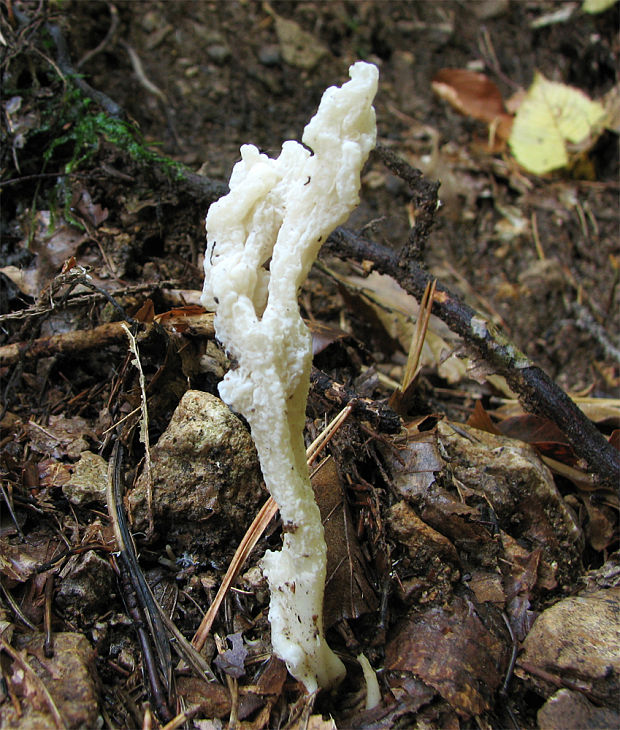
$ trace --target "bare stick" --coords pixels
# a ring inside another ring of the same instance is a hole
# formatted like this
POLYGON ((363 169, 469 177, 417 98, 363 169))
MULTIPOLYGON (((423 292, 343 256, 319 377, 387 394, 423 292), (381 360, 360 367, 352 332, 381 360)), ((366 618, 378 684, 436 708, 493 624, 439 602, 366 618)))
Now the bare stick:
MULTIPOLYGON (((605 438, 562 389, 541 369, 535 365, 493 324, 489 322, 478 312, 463 302, 446 287, 437 283, 432 312, 441 319, 500 374, 504 376, 526 409, 552 420, 563 432, 579 456, 584 459, 599 481, 617 488, 620 478, 620 454, 605 438)), ((406 291, 421 300, 427 285, 434 279, 412 259, 402 261, 396 252, 384 246, 367 240, 346 229, 338 228, 327 240, 324 252, 343 258, 372 261, 376 270, 397 280, 406 291)))

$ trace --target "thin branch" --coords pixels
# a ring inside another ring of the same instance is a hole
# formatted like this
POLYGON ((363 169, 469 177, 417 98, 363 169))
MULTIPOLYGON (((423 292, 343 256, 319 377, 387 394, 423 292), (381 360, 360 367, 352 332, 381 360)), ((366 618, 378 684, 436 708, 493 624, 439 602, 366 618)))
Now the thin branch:
MULTIPOLYGON (((126 337, 123 327, 124 322, 118 321, 97 326, 89 330, 77 330, 41 338, 28 342, 16 343, 0 346, 0 366, 13 365, 22 360, 33 360, 54 355, 76 355, 97 349, 102 350, 109 345, 122 344, 126 337)), ((212 312, 188 316, 173 316, 158 323, 170 334, 181 331, 187 334, 212 338, 214 333, 212 312)), ((147 329, 154 325, 148 324, 147 329)))
MULTIPOLYGON (((620 479, 620 454, 566 394, 545 372, 535 365, 492 323, 488 321, 478 312, 463 302, 445 286, 437 283, 432 312, 440 318, 498 373, 504 376, 527 410, 550 419, 562 430, 578 456, 584 459, 600 481, 616 488, 620 479)), ((408 292, 420 301, 428 284, 434 279, 413 260, 402 260, 396 252, 382 245, 367 240, 346 229, 338 228, 328 239, 322 252, 344 258, 350 257, 358 261, 371 260, 378 272, 392 276, 408 292)))

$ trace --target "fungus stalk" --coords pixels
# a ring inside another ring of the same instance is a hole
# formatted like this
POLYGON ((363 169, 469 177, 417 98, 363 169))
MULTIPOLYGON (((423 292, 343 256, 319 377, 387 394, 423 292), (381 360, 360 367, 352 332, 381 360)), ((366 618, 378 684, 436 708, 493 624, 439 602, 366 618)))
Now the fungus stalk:
POLYGON ((241 146, 241 159, 232 170, 229 193, 210 207, 206 220, 207 237, 203 306, 216 312, 214 330, 235 363, 218 388, 224 401, 248 420, 267 488, 279 506, 283 525, 283 546, 280 552, 267 551, 261 565, 271 590, 269 615, 274 652, 285 661, 291 674, 304 684, 308 693, 337 684, 345 674, 344 666, 325 642, 323 623, 323 598, 326 568, 326 548, 322 523, 308 475, 303 434, 311 361, 311 336, 300 315, 296 296, 323 242, 334 228, 344 222, 359 201, 360 172, 377 139, 373 103, 379 74, 375 66, 360 61, 350 68, 350 82, 326 89, 317 112, 303 132, 303 144, 286 140, 277 159, 269 158, 252 145, 241 146))

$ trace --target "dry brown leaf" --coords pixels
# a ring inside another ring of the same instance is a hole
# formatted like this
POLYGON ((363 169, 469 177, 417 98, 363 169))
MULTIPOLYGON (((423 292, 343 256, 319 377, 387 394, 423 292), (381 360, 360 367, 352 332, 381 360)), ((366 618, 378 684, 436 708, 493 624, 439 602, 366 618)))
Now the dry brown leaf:
POLYGON ((491 709, 494 693, 501 683, 507 661, 507 643, 490 632, 479 618, 474 604, 459 597, 454 597, 449 605, 441 606, 415 613, 399 624, 386 646, 386 669, 412 672, 427 684, 433 687, 460 714, 467 716, 477 715, 491 709))
POLYGON ((324 526, 327 549, 327 573, 324 606, 324 620, 326 628, 344 618, 357 618, 361 615, 376 610, 378 603, 375 593, 366 575, 367 570, 344 495, 337 466, 332 457, 324 460, 312 476, 312 483, 324 526))
POLYGON ((13 545, 5 540, 0 540, 0 573, 11 581, 24 582, 35 573, 40 562, 28 554, 30 550, 27 551, 25 547, 13 545))
POLYGON ((433 78, 432 85, 433 91, 441 98, 447 101, 460 113, 474 118, 494 126, 495 135, 505 141, 509 138, 513 120, 511 115, 506 112, 502 96, 500 91, 496 84, 483 74, 465 69, 449 68, 443 68, 433 78))
POLYGON ((474 407, 474 411, 470 415, 467 421, 467 425, 492 434, 499 435, 501 432, 493 421, 488 413, 484 408, 480 400, 477 400, 474 407))
POLYGON ((67 418, 63 416, 51 415, 46 425, 41 425, 31 421, 25 426, 30 440, 29 444, 31 449, 40 453, 56 458, 66 457, 77 458, 81 452, 86 450, 88 446, 85 436, 90 435, 93 439, 97 439, 87 420, 78 416, 67 418))
MULTIPOLYGON (((358 310, 361 302, 366 307, 371 307, 381 325, 390 338, 397 341, 404 352, 408 352, 411 342, 419 310, 419 306, 415 298, 405 292, 392 277, 372 272, 368 277, 348 276, 340 276, 341 281, 349 288, 347 296, 349 306, 358 310)), ((438 318, 432 315, 420 358, 420 366, 437 368, 439 375, 451 383, 457 383, 464 377, 466 369, 464 362, 451 353, 457 346, 457 340, 447 326, 438 318)))

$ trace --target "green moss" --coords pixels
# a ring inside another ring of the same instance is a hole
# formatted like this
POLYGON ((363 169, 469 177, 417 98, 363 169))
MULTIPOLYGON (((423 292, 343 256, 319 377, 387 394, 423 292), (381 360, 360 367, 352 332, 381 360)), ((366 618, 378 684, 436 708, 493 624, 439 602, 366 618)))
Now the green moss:
MULTIPOLYGON (((49 115, 38 130, 49 132, 53 137, 44 152, 44 170, 60 149, 65 147, 63 157, 69 159, 64 164, 64 174, 70 174, 86 164, 95 156, 103 139, 129 156, 136 162, 145 165, 155 164, 172 180, 183 179, 185 172, 184 166, 149 149, 142 135, 134 125, 122 119, 113 117, 98 109, 96 103, 72 86, 63 97, 60 115, 57 107, 50 110, 49 115)), ((71 194, 61 180, 57 185, 57 199, 64 199, 63 211, 65 219, 80 228, 84 227, 70 214, 71 194)))
POLYGON ((183 177, 183 166, 149 149, 139 131, 131 124, 124 120, 112 117, 101 111, 90 111, 93 101, 76 89, 71 89, 65 96, 61 121, 61 127, 64 132, 52 140, 44 154, 44 158, 48 163, 57 148, 64 145, 72 145, 71 159, 65 165, 65 172, 70 173, 86 162, 97 152, 102 138, 128 154, 135 162, 160 165, 171 177, 183 177))

